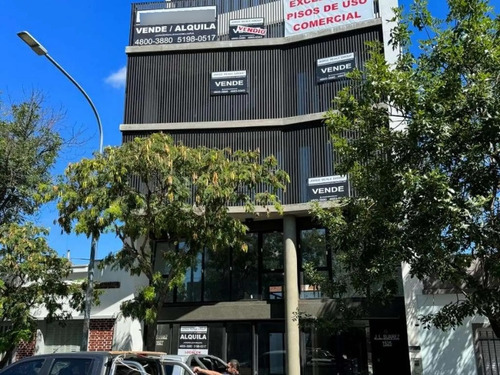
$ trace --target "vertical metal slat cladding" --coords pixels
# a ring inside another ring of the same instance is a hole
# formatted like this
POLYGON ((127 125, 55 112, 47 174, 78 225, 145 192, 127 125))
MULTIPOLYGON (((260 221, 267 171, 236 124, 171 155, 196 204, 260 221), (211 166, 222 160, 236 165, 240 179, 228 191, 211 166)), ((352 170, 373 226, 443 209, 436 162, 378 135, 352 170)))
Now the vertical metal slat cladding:
MULTIPOLYGON (((152 53, 130 53, 128 57, 128 80, 124 124, 166 124, 175 123, 186 123, 186 129, 168 131, 177 141, 191 147, 230 148, 234 150, 260 150, 262 158, 271 155, 277 157, 280 166, 290 174, 292 182, 282 200, 286 204, 307 202, 307 178, 332 175, 335 155, 330 144, 326 126, 319 120, 283 126, 246 127, 245 120, 285 119, 324 112, 331 107, 331 101, 340 90, 351 85, 349 79, 340 79, 320 84, 316 83, 316 60, 354 52, 357 67, 362 69, 368 57, 365 42, 382 40, 382 25, 376 25, 285 44, 275 44, 247 47, 243 46, 206 49, 165 50, 152 53), (249 93, 237 95, 210 95, 210 79, 213 72, 246 70, 249 93), (188 128, 188 123, 213 122, 234 121, 231 128, 206 129, 188 128)), ((219 40, 228 39, 228 30, 220 25, 232 18, 248 18, 264 16, 269 38, 282 37, 284 33, 283 20, 283 2, 274 0, 173 0, 165 3, 139 3, 133 5, 133 15, 140 10, 214 5, 218 7, 219 20, 219 40)), ((124 143, 138 136, 147 136, 150 132, 126 132, 123 137, 124 143)))
POLYGON ((134 100, 135 106, 128 100, 125 113, 125 123, 160 123, 206 121, 235 121, 268 118, 290 117, 326 111, 331 105, 331 101, 340 89, 350 84, 347 79, 321 84, 316 84, 315 71, 316 59, 354 52, 359 69, 367 59, 366 41, 380 40, 380 27, 365 29, 311 40, 290 45, 255 48, 204 50, 152 54, 129 55, 128 68, 138 73, 128 86, 128 98, 134 100), (211 96, 209 88, 210 76, 213 71, 246 70, 249 87, 249 94, 220 96, 211 96), (158 111, 153 120, 150 110, 159 109, 152 103, 159 101, 162 97, 162 104, 166 106, 163 111, 158 111), (136 107, 143 107, 142 111, 136 107))
MULTIPOLYGON (((287 189, 287 193, 283 196, 283 203, 288 204, 301 203, 303 192, 304 176, 300 176, 300 170, 301 156, 307 154, 310 172, 310 177, 326 175, 331 174, 331 164, 327 161, 331 159, 331 149, 317 146, 327 144, 329 139, 326 128, 323 124, 315 122, 287 127, 230 129, 192 130, 172 131, 168 132, 176 142, 180 142, 189 147, 197 147, 202 145, 211 148, 223 149, 228 147, 234 150, 242 150, 247 151, 259 149, 262 160, 271 154, 277 157, 281 167, 290 174, 292 183, 287 189)), ((130 142, 136 137, 148 136, 149 132, 124 133, 123 142, 130 142)))

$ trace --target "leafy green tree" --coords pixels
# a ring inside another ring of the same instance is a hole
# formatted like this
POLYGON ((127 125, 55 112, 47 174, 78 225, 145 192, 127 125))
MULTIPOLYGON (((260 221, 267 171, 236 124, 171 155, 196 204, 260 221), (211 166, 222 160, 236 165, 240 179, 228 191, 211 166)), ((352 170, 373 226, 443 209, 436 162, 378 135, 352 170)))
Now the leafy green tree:
POLYGON ((0 105, 0 225, 5 224, 24 221, 27 217, 36 213, 45 199, 50 198, 47 194, 47 187, 52 185, 51 170, 63 141, 55 129, 59 117, 43 109, 41 95, 35 93, 27 101, 7 107, 0 105))
POLYGON ((70 263, 65 259, 59 257, 55 251, 49 248, 45 240, 46 230, 37 227, 27 221, 36 215, 42 204, 53 198, 51 170, 63 141, 55 129, 59 118, 42 107, 42 97, 35 93, 27 101, 9 106, 0 106, 0 276, 0 320, 3 328, 0 333, 0 353, 6 353, 0 363, 0 369, 9 361, 12 353, 21 341, 31 341, 37 326, 32 314, 33 309, 43 307, 47 310, 47 320, 66 318, 67 314, 62 304, 63 298, 75 293, 72 307, 78 305, 81 301, 77 288, 64 282, 70 271, 70 263))
POLYGON ((392 46, 398 53, 396 64, 389 65, 376 45, 371 47, 371 58, 366 64, 363 71, 352 74, 353 85, 360 94, 355 96, 347 89, 339 95, 326 119, 339 155, 337 172, 349 174, 357 194, 331 210, 315 209, 319 218, 329 229, 335 239, 333 246, 352 287, 360 292, 382 295, 395 293, 397 285, 394 275, 401 261, 411 265, 411 274, 420 279, 437 279, 459 291, 459 298, 436 313, 422 317, 423 322, 444 329, 458 325, 468 316, 479 314, 488 318, 496 335, 500 338, 500 196, 500 20, 484 0, 448 0, 449 12, 445 20, 437 20, 428 12, 425 1, 417 0, 407 14, 400 9, 396 13, 397 26, 392 32, 392 46), (419 54, 411 53, 412 30, 422 31, 427 37, 418 42, 419 54))
POLYGON ((123 249, 107 257, 107 262, 128 271, 133 275, 145 275, 149 281, 148 285, 138 292, 134 299, 121 304, 123 313, 146 322, 148 329, 145 345, 148 349, 154 349, 158 313, 175 285, 182 285, 187 268, 196 266, 196 258, 204 249, 215 250, 229 247, 246 249, 244 238, 247 227, 229 215, 228 206, 241 203, 248 212, 253 212, 256 204, 270 204, 281 210, 277 193, 288 181, 288 175, 277 168, 277 160, 273 157, 266 158, 261 165, 259 152, 249 152, 186 147, 176 143, 167 135, 159 133, 146 138, 138 138, 119 147, 107 148, 102 155, 71 165, 66 172, 66 179, 60 186, 60 223, 66 231, 72 230, 73 224, 75 232, 98 237, 107 228, 116 234, 123 242, 123 249), (160 240, 168 241, 170 245, 160 249, 155 244, 160 240))
POLYGON ((71 265, 68 260, 60 256, 48 246, 46 239, 47 231, 29 224, 11 224, 0 226, 0 274, 2 278, 0 285, 0 321, 4 329, 0 335, 0 352, 5 353, 5 357, 0 363, 0 368, 4 366, 19 343, 32 341, 37 328, 36 321, 32 314, 33 309, 43 307, 47 312, 46 320, 50 321, 70 318, 70 313, 65 304, 67 296, 74 295, 74 299, 69 300, 70 307, 75 308, 81 305, 82 299, 81 288, 77 285, 64 282, 71 272, 71 265))

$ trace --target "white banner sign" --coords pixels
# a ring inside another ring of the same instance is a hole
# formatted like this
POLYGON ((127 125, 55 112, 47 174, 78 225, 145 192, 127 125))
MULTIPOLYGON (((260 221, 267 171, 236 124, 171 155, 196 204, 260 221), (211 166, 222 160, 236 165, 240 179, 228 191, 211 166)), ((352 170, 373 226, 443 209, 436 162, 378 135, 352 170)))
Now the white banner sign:
POLYGON ((373 0, 284 0, 285 36, 289 36, 331 28, 342 25, 363 21, 374 18, 374 9, 373 0))
POLYGON ((208 326, 181 326, 180 328, 178 349, 177 354, 179 355, 202 354, 208 354, 208 326))

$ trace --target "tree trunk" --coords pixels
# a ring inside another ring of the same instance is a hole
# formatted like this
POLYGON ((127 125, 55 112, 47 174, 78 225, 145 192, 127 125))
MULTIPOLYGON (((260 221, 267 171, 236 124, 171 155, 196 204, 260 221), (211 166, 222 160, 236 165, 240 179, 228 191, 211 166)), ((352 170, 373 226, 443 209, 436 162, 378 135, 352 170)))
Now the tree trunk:
POLYGON ((143 339, 144 346, 144 350, 149 351, 155 351, 156 346, 157 326, 157 322, 155 321, 154 323, 150 324, 145 323, 145 336, 143 339))
POLYGON ((9 364, 13 353, 15 349, 15 347, 8 349, 5 353, 4 351, 4 356, 0 362, 0 369, 4 368, 5 366, 9 364))

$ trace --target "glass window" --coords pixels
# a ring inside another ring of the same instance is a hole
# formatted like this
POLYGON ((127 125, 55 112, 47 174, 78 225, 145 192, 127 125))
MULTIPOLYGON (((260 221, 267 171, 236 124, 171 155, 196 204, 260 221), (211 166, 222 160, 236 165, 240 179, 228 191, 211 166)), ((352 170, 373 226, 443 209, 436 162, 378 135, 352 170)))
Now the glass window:
POLYGON ((264 299, 283 299, 283 293, 284 277, 282 272, 277 273, 264 273, 262 276, 263 293, 264 299))
POLYGON ((155 346, 155 351, 168 353, 170 352, 171 342, 171 328, 170 324, 162 323, 161 323, 157 325, 157 332, 155 346))
POLYGON ((34 360, 25 361, 12 365, 1 374, 10 375, 35 375, 39 374, 40 370, 44 363, 44 359, 32 359, 34 360))
MULTIPOLYGON (((304 277, 304 279, 302 283, 301 281, 300 292, 300 298, 303 299, 315 299, 322 298, 323 296, 319 286, 309 281, 307 277, 304 277)), ((326 280, 328 279, 329 275, 328 276, 328 271, 318 271, 319 274, 326 280)))
POLYGON ((69 359, 56 358, 53 363, 49 375, 85 375, 91 373, 92 367, 92 360, 90 359, 71 358, 69 359))
POLYGON ((210 354, 218 357, 223 358, 224 346, 224 339, 225 331, 224 327, 222 323, 212 323, 208 325, 209 329, 209 345, 208 350, 210 354))
POLYGON ((176 251, 175 246, 171 243, 164 241, 156 242, 155 261, 154 268, 155 272, 161 272, 162 275, 167 276, 170 272, 170 264, 165 259, 165 255, 173 251, 176 251))
POLYGON ((300 281, 300 298, 305 299, 310 299, 321 298, 322 296, 318 283, 308 278, 304 271, 303 272, 305 264, 310 264, 325 280, 329 280, 330 274, 328 270, 329 262, 328 258, 329 254, 326 238, 326 230, 323 228, 313 228, 313 229, 300 230, 299 242, 301 262, 302 267, 300 281))
POLYGON ((285 375, 285 358, 284 335, 284 327, 283 323, 263 323, 257 325, 258 337, 258 375, 285 375))
POLYGON ((248 233, 246 242, 248 246, 248 251, 246 252, 239 250, 233 250, 232 257, 232 299, 234 300, 259 298, 258 285, 258 233, 248 233))
MULTIPOLYGON (((173 256, 176 256, 177 250, 174 244, 170 242, 164 241, 160 241, 156 243, 155 253, 154 272, 160 272, 164 278, 168 278, 170 271, 171 263, 168 259, 173 256)), ((171 289, 167 291, 166 302, 173 302, 173 294, 174 296, 173 288, 169 288, 171 289)))
MULTIPOLYGON (((193 259, 191 265, 187 269, 185 275, 183 284, 177 288, 177 302, 192 302, 201 301, 201 292, 202 270, 202 254, 197 254, 196 258, 193 259)), ((179 243, 179 251, 187 251, 185 243, 179 243)))
MULTIPOLYGON (((302 369, 302 373, 315 375, 338 374, 368 374, 368 364, 367 347, 368 341, 366 332, 367 326, 351 327, 346 331, 336 335, 331 333, 311 328, 304 328, 302 337, 305 345, 301 348, 306 351, 302 353, 302 357, 305 357, 305 368, 302 369)), ((367 321, 360 321, 360 325, 367 324, 367 321)))
POLYGON ((253 341, 252 326, 250 323, 236 323, 227 325, 227 360, 236 359, 240 362, 240 375, 249 375, 253 374, 252 367, 252 360, 253 356, 252 345, 253 341))
POLYGON ((326 267, 328 266, 327 262, 328 254, 326 243, 326 232, 324 228, 319 229, 314 229, 304 230, 300 231, 300 247, 302 259, 302 264, 307 263, 312 263, 316 267, 326 267))
POLYGON ((220 301, 228 299, 230 266, 229 265, 229 252, 225 249, 214 251, 206 249, 205 252, 204 261, 205 265, 204 274, 204 301, 220 301))
POLYGON ((270 233, 262 233, 262 248, 263 266, 264 270, 271 270, 271 271, 283 269, 283 237, 282 233, 278 232, 274 232, 270 233))

